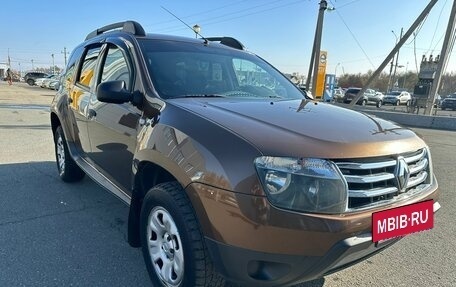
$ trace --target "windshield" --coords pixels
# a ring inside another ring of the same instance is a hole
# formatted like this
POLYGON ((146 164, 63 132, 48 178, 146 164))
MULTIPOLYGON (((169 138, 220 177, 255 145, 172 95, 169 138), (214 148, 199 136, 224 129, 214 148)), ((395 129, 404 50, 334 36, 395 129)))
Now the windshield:
POLYGON ((149 74, 157 91, 162 98, 193 97, 201 96, 210 97, 284 99, 304 99, 303 93, 283 75, 257 56, 241 51, 216 47, 216 45, 173 41, 143 39, 139 41, 146 61, 149 74))
POLYGON ((386 95, 393 96, 399 96, 400 94, 400 92, 390 92, 386 95))

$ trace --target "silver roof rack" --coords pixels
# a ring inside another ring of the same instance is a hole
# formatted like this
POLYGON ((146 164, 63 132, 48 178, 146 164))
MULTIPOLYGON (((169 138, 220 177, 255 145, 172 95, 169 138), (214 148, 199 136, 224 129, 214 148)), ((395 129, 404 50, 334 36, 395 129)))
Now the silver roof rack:
POLYGON ((97 29, 88 34, 85 40, 88 40, 108 31, 115 30, 117 29, 124 32, 130 33, 137 36, 144 36, 146 35, 145 31, 141 25, 137 22, 133 21, 123 21, 125 22, 112 23, 114 24, 107 25, 97 29))
POLYGON ((241 42, 234 38, 230 37, 211 37, 207 38, 203 38, 209 41, 219 42, 219 43, 229 47, 241 50, 245 50, 245 48, 243 44, 241 42))

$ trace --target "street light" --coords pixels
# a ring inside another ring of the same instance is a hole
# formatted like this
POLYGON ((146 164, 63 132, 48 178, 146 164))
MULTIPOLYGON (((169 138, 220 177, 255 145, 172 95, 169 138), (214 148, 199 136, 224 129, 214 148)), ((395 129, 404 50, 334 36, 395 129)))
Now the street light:
POLYGON ((340 64, 341 63, 337 63, 336 67, 335 68, 335 73, 334 74, 336 79, 337 73, 337 69, 340 64))
POLYGON ((396 45, 398 41, 398 36, 396 34, 394 30, 391 30, 391 31, 395 37, 396 39, 396 45))
POLYGON ((199 32, 200 34, 201 28, 198 24, 195 24, 192 28, 195 33, 195 36, 197 39, 199 32))

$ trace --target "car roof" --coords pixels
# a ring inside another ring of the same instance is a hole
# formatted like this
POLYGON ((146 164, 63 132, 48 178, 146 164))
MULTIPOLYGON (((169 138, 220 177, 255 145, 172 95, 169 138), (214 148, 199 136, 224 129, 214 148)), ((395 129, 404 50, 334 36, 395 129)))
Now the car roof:
POLYGON ((207 37, 195 38, 163 34, 147 33, 139 23, 134 21, 125 21, 104 26, 94 30, 86 36, 84 43, 91 42, 97 42, 108 37, 116 37, 121 35, 126 36, 133 37, 137 39, 150 39, 174 41, 193 43, 203 43, 207 45, 210 44, 222 48, 232 48, 240 50, 245 50, 244 46, 241 42, 234 38, 225 36, 219 37, 207 37))

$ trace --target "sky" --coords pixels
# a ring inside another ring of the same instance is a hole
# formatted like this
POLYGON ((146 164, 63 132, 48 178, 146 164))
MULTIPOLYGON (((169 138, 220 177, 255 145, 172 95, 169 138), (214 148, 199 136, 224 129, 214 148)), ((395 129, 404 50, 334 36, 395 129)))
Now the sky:
MULTIPOLYGON (((85 0, 71 1, 64 4, 60 1, 42 0, 38 1, 3 1, 0 13, 1 28, 0 37, 0 63, 6 63, 9 55, 12 68, 23 72, 37 67, 64 66, 65 49, 69 54, 91 31, 108 24, 126 20, 134 20, 142 24, 146 32, 194 37, 195 33, 164 9, 169 10, 190 26, 199 24, 202 36, 230 36, 238 39, 252 52, 259 55, 284 73, 296 72, 307 75, 315 32, 319 6, 319 0, 201 0, 197 1, 179 0, 172 1, 158 0, 133 0, 127 1, 85 0)), ((426 0, 328 0, 328 5, 336 9, 324 13, 321 49, 328 52, 326 73, 339 75, 343 73, 363 73, 376 70, 393 48, 402 28, 405 33, 430 1, 426 0)), ((421 26, 415 38, 411 37, 400 50, 398 64, 398 73, 418 70, 422 55, 440 54, 453 0, 439 0, 421 26)), ((446 72, 456 71, 456 58, 452 54, 446 72)), ((384 71, 389 72, 389 65, 384 71)))

